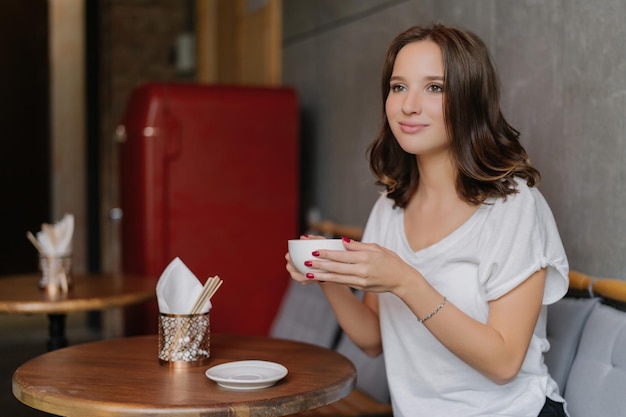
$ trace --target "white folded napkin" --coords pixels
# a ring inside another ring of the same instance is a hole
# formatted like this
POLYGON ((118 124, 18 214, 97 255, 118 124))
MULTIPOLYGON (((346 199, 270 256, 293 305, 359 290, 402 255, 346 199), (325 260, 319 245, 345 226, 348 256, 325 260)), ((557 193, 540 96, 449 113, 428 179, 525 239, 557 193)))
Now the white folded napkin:
POLYGON ((51 257, 58 257, 71 255, 72 251, 72 239, 74 228, 74 216, 71 214, 65 214, 61 220, 54 224, 42 223, 42 230, 36 233, 36 240, 38 244, 34 243, 41 255, 51 257))
MULTIPOLYGON (((179 257, 175 257, 165 269, 157 282, 156 291, 159 309, 161 313, 174 314, 190 314, 195 303, 202 291, 203 286, 198 279, 193 273, 182 261, 179 257)), ((211 307, 211 302, 207 300, 205 304, 200 310, 201 314, 209 311, 211 307)))

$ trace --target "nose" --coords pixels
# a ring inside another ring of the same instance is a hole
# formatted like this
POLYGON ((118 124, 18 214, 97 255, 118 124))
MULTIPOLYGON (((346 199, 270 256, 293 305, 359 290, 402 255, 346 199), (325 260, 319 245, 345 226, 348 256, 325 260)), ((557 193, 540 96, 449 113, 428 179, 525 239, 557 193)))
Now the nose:
POLYGON ((402 105, 402 112, 408 115, 413 113, 420 114, 422 110, 422 107, 419 93, 409 91, 405 96, 402 105))

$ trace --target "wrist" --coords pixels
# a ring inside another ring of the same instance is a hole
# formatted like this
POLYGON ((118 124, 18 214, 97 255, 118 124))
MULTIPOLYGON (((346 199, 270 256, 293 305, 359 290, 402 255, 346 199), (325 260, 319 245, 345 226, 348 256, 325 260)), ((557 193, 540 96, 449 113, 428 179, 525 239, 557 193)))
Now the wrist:
POLYGON ((427 283, 419 271, 412 267, 407 265, 406 270, 402 272, 397 286, 393 288, 391 292, 395 295, 404 300, 412 294, 420 294, 423 290, 423 284, 427 283))

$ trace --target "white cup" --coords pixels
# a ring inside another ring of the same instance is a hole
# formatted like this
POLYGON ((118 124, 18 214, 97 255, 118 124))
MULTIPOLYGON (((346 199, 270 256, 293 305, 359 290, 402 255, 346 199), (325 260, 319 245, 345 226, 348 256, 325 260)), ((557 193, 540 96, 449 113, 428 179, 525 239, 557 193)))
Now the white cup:
POLYGON ((324 249, 331 250, 346 250, 341 239, 294 239, 288 241, 288 248, 291 259, 296 268, 303 274, 310 272, 318 272, 321 270, 319 269, 312 268, 305 266, 304 261, 316 259, 312 254, 313 251, 324 249))

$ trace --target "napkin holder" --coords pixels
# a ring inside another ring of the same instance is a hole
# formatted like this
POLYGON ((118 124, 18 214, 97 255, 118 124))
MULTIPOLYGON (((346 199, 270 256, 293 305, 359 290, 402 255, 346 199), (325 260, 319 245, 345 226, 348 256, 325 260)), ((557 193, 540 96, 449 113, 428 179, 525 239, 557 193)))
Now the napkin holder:
POLYGON ((52 295, 59 293, 67 293, 72 285, 72 277, 71 273, 72 259, 71 255, 57 256, 50 256, 40 253, 39 258, 39 267, 42 275, 39 283, 39 287, 52 295))
POLYGON ((160 313, 158 327, 158 341, 159 363, 163 365, 167 365, 171 367, 180 368, 205 365, 210 360, 210 316, 209 312, 194 314, 180 314, 160 313))

